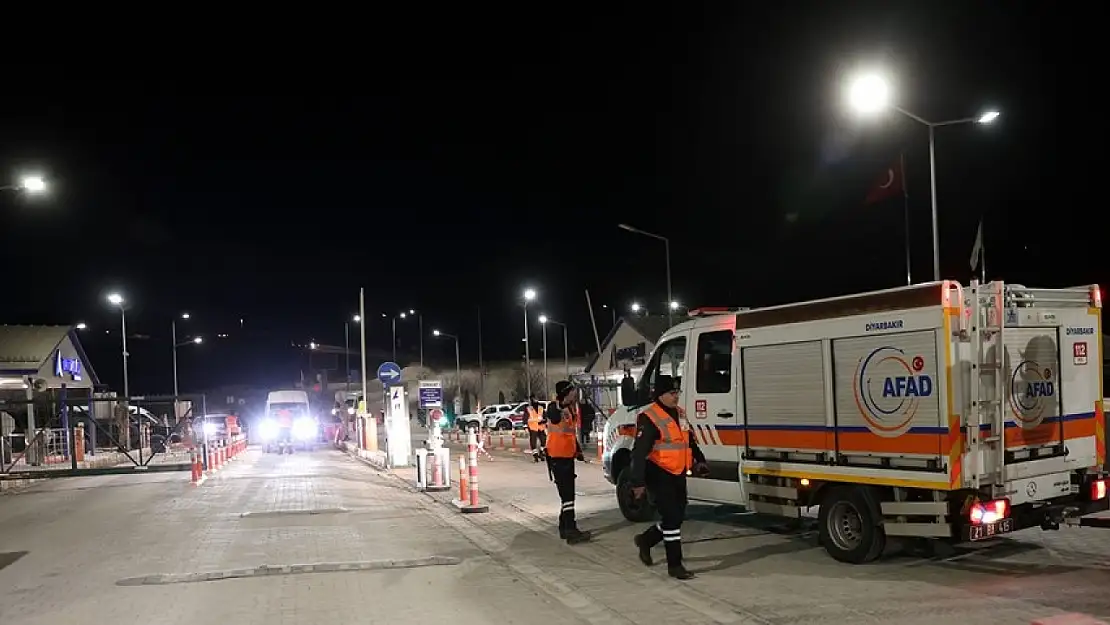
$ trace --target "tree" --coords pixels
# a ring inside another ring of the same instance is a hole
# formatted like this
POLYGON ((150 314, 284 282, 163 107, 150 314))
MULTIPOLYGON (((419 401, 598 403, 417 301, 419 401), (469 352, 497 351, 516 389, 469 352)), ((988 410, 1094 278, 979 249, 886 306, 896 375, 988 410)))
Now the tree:
POLYGON ((529 372, 522 364, 514 371, 512 379, 512 387, 513 401, 524 401, 528 399, 529 390, 538 397, 545 395, 544 388, 544 378, 542 368, 531 367, 529 372), (531 382, 530 387, 528 383, 529 377, 531 382))

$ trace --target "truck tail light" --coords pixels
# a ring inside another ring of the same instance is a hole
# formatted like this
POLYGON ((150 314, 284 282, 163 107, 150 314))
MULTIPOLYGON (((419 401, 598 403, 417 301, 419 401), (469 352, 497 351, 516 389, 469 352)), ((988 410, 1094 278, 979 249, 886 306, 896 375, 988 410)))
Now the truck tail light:
POLYGON ((973 525, 990 524, 1002 519, 1007 518, 1009 510, 1009 501, 1006 499, 998 499, 984 502, 975 502, 969 510, 969 520, 973 525))
POLYGON ((1091 482, 1090 487, 1090 499, 1093 501, 1097 501, 1107 497, 1107 480, 1102 479, 1091 482))

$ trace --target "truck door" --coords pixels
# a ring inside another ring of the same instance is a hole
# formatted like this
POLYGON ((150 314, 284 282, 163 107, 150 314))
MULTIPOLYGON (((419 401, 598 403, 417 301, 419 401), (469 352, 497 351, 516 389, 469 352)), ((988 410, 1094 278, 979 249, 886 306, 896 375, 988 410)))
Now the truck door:
POLYGON ((1024 327, 1004 329, 1005 355, 1003 388, 1008 390, 1005 433, 1006 449, 1014 463, 1063 454, 1064 431, 1061 416, 1061 377, 1058 327, 1024 327))
POLYGON ((739 465, 740 453, 743 443, 743 426, 737 409, 734 378, 734 334, 732 328, 705 328, 693 331, 691 360, 687 365, 688 374, 682 389, 692 434, 705 455, 711 473, 707 479, 689 479, 690 495, 700 499, 735 504, 741 497, 739 465))

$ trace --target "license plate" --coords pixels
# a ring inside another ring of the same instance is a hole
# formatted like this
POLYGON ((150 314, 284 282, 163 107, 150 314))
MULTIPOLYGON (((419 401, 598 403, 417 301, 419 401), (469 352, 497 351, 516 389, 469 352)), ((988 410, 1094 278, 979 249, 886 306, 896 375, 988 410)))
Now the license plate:
POLYGON ((1013 518, 1006 518, 989 524, 974 525, 970 526, 970 531, 969 540, 976 541, 988 539, 998 535, 1009 533, 1014 530, 1013 518))

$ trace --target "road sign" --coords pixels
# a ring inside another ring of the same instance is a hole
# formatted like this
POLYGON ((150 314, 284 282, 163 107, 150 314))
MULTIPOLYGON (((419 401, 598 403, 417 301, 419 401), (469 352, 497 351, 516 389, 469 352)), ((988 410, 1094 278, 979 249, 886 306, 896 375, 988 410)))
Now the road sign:
POLYGON ((400 366, 395 363, 387 361, 381 364, 377 371, 377 378, 385 385, 394 385, 400 383, 402 375, 400 366))
POLYGON ((443 396, 442 382, 439 380, 421 380, 419 383, 419 404, 420 408, 442 408, 443 396))

